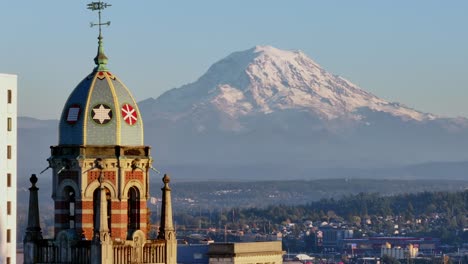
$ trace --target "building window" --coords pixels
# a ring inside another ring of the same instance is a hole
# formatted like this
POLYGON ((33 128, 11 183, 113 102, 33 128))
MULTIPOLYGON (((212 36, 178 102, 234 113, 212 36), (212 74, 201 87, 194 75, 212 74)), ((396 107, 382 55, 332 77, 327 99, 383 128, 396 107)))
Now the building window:
POLYGON ((11 215, 11 201, 7 201, 7 215, 11 215))
POLYGON ((130 230, 138 230, 140 227, 140 196, 139 191, 136 187, 132 187, 129 189, 128 196, 128 215, 127 213, 128 219, 128 227, 126 227, 130 230))
POLYGON ((12 102, 12 90, 8 90, 7 101, 8 104, 11 104, 12 102))
POLYGON ((12 258, 8 257, 6 259, 6 264, 11 264, 11 259, 12 258))
MULTIPOLYGON (((99 213, 98 209, 100 205, 100 196, 99 187, 94 191, 93 196, 93 224, 97 223, 96 222, 96 217, 99 217, 99 213)), ((112 224, 111 226, 112 220, 112 216, 111 214, 112 210, 111 195, 109 189, 105 188, 106 197, 107 203, 107 217, 108 227, 111 232, 112 232, 112 224)))
POLYGON ((12 181, 11 177, 11 173, 7 173, 7 187, 11 187, 12 184, 11 179, 12 181))
POLYGON ((7 131, 12 131, 12 118, 8 117, 7 120, 7 131))
POLYGON ((11 241, 11 230, 9 229, 7 229, 7 238, 6 236, 7 243, 10 243, 11 241))
POLYGON ((12 157, 12 149, 11 145, 8 145, 7 148, 7 159, 11 159, 12 157))
POLYGON ((73 188, 69 186, 67 186, 66 188, 65 186, 64 192, 67 204, 68 216, 68 220, 70 230, 75 228, 75 201, 76 203, 75 196, 75 192, 73 188))

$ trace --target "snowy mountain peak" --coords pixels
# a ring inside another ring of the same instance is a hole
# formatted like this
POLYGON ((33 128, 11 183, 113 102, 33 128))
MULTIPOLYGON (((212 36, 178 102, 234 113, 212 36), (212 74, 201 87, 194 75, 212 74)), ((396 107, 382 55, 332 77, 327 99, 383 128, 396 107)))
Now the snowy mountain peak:
POLYGON ((270 46, 264 46, 258 45, 253 48, 253 52, 255 53, 259 53, 273 57, 277 59, 284 60, 289 60, 294 59, 298 56, 300 56, 304 54, 300 51, 291 51, 283 50, 270 46))
POLYGON ((198 110, 210 106, 222 113, 234 118, 259 114, 268 114, 276 111, 291 110, 305 111, 317 116, 321 119, 328 120, 339 118, 357 120, 362 119, 362 112, 367 110, 387 113, 405 120, 415 120, 420 121, 434 118, 434 116, 417 111, 400 104, 387 102, 363 90, 344 78, 331 74, 325 70, 301 51, 288 51, 269 46, 256 46, 248 50, 234 53, 212 65, 207 72, 195 82, 167 92, 157 99, 162 103, 161 108, 165 106, 172 111, 181 112, 198 110))

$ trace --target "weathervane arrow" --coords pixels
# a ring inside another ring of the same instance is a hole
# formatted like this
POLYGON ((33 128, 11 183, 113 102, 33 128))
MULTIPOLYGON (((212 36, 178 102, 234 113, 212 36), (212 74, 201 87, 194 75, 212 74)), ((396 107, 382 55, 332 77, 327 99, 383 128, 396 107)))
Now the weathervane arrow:
POLYGON ((111 4, 105 3, 101 1, 98 2, 92 2, 87 5, 87 9, 89 9, 92 11, 98 11, 98 23, 95 23, 91 22, 90 25, 91 27, 95 26, 99 26, 99 32, 101 35, 101 26, 105 25, 109 27, 111 22, 109 21, 103 23, 101 20, 101 11, 108 7, 112 6, 111 4))

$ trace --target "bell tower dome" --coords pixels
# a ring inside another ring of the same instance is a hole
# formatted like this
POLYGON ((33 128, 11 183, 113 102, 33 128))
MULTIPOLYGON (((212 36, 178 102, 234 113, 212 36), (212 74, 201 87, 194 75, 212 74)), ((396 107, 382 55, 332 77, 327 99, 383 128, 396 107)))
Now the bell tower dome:
POLYGON ((134 146, 143 145, 143 122, 136 102, 129 89, 113 74, 108 70, 107 65, 108 60, 103 51, 103 37, 99 35, 98 53, 95 59, 96 66, 92 72, 82 80, 72 92, 66 102, 61 115, 59 132, 59 145, 117 145, 134 146))

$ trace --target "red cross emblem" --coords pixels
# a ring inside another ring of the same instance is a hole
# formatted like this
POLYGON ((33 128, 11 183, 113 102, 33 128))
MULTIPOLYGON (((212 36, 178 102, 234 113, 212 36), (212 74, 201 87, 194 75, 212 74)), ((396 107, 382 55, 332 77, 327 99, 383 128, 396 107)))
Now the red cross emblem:
POLYGON ((137 121, 137 113, 135 109, 129 104, 124 104, 121 110, 123 118, 126 123, 130 125, 134 125, 137 121))

